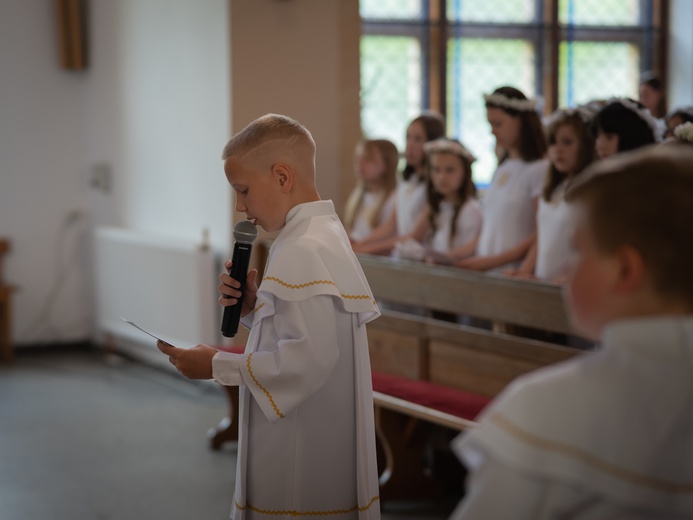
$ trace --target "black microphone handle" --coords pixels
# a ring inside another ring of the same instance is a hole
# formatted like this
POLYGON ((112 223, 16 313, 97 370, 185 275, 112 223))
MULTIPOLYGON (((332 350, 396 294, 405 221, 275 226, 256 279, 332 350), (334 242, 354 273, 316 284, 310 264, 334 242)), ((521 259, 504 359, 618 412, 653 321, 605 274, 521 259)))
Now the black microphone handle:
POLYGON ((225 307, 222 320, 221 330, 223 337, 234 337, 238 331, 241 315, 243 299, 245 292, 247 274, 249 266, 252 248, 252 244, 236 242, 234 248, 232 260, 232 266, 229 272, 230 276, 236 280, 241 284, 239 289, 242 293, 236 304, 225 307))

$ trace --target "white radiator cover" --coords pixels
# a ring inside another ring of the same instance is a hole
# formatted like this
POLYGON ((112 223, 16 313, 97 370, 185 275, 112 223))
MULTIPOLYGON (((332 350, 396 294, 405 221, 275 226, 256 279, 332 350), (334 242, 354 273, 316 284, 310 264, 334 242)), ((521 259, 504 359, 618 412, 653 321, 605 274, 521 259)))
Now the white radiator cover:
POLYGON ((100 335, 107 335, 114 339, 155 348, 155 340, 122 321, 122 316, 177 346, 188 348, 199 343, 215 345, 221 342, 219 327, 221 310, 217 303, 217 271, 213 251, 189 240, 160 236, 122 228, 103 227, 95 229, 95 271, 97 327, 100 335))

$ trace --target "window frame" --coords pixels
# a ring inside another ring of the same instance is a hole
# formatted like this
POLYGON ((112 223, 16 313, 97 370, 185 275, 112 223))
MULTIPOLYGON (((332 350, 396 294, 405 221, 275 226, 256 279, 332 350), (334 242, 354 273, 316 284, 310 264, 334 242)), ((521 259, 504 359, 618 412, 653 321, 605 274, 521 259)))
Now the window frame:
POLYGON ((422 110, 433 110, 447 115, 447 46, 449 39, 457 36, 478 38, 523 39, 531 42, 535 47, 535 79, 538 94, 544 98, 544 111, 547 115, 558 108, 560 71, 559 64, 560 44, 565 41, 622 42, 632 43, 640 49, 640 72, 648 70, 656 72, 662 79, 666 91, 667 63, 667 40, 670 0, 640 0, 640 25, 619 27, 589 26, 565 26, 559 22, 559 0, 535 0, 537 17, 531 23, 489 23, 449 21, 446 16, 448 0, 422 0, 421 20, 394 20, 362 19, 362 36, 393 35, 411 37, 420 41, 423 57, 421 90, 422 110))

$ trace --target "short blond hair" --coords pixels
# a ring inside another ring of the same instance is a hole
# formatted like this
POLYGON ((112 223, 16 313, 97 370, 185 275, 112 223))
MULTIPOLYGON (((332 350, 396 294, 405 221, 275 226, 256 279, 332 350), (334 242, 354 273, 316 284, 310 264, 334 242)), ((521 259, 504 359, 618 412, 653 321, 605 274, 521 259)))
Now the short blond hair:
POLYGON ((315 143, 309 131, 297 121, 287 116, 276 114, 266 114, 250 123, 231 138, 225 146, 222 153, 222 161, 232 157, 241 157, 251 152, 260 146, 272 141, 285 141, 288 147, 295 145, 309 149, 315 156, 315 143))
POLYGON ((579 203, 587 209, 589 232, 600 250, 609 253, 624 245, 634 247, 642 257, 649 275, 659 295, 676 298, 693 308, 693 219, 691 215, 691 202, 693 198, 693 149, 685 146, 648 146, 632 152, 625 152, 614 157, 595 163, 582 175, 584 182, 578 182, 567 194, 567 201, 579 203))

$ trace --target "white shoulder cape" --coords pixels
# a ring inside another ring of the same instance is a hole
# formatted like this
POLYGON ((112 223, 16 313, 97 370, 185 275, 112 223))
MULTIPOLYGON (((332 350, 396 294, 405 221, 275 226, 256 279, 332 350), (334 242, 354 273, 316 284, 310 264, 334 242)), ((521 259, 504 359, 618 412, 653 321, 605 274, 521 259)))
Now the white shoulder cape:
POLYGON ((481 415, 479 427, 453 441, 453 447, 470 469, 478 467, 486 457, 493 457, 518 471, 577 486, 619 504, 693 516, 693 317, 622 321, 610 326, 605 333, 603 350, 541 370, 517 380, 481 415))

